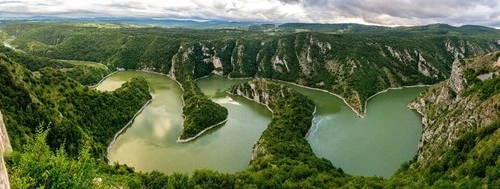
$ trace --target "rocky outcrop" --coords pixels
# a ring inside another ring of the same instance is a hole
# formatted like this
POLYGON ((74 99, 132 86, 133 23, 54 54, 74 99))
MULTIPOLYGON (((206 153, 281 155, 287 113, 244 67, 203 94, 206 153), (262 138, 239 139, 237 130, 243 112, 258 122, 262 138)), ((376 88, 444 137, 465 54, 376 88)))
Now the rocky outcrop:
POLYGON ((464 88, 465 80, 465 79, 463 76, 463 70, 460 62, 459 59, 455 59, 455 61, 453 62, 451 75, 448 81, 448 85, 452 88, 455 93, 461 93, 464 88))
POLYGON ((458 60, 454 60, 452 73, 449 79, 431 87, 422 95, 409 105, 410 108, 414 109, 423 116, 422 121, 424 127, 422 136, 419 145, 419 149, 417 163, 425 163, 431 161, 438 161, 447 148, 464 133, 479 128, 484 127, 495 121, 500 120, 500 94, 496 94, 485 99, 481 99, 476 93, 470 92, 472 87, 470 82, 468 84, 464 74, 464 69, 477 69, 478 64, 483 64, 484 60, 491 60, 483 65, 493 69, 500 70, 498 67, 493 67, 494 63, 490 57, 494 55, 492 53, 474 61, 468 62, 458 60))
MULTIPOLYGON (((96 61, 109 62, 108 66, 135 69, 151 68, 152 71, 166 73, 176 80, 189 74, 195 79, 215 74, 233 78, 248 78, 259 77, 290 82, 331 92, 342 97, 359 115, 363 116, 366 102, 371 96, 389 88, 427 84, 435 84, 449 77, 453 61, 455 59, 475 56, 498 50, 500 46, 497 41, 496 32, 491 32, 493 36, 485 35, 452 35, 445 33, 437 33, 432 29, 421 28, 415 33, 397 29, 393 29, 398 35, 380 33, 376 35, 356 32, 347 34, 320 32, 306 32, 272 35, 235 30, 207 31, 185 30, 191 32, 189 35, 179 34, 173 31, 171 36, 159 35, 163 29, 158 28, 139 36, 121 30, 101 32, 116 32, 116 37, 99 40, 87 33, 98 33, 102 31, 84 32, 76 37, 71 33, 58 44, 51 46, 50 52, 44 47, 48 45, 39 39, 47 36, 26 35, 14 42, 40 44, 39 48, 30 49, 31 53, 54 58, 81 57, 82 51, 64 47, 85 44, 92 47, 108 44, 98 51, 93 48, 87 49, 96 61), (191 36, 185 38, 175 36, 191 36)), ((82 31, 87 30, 78 26, 70 26, 66 28, 82 31)), ((61 28, 41 25, 56 30, 61 28)), ((28 48, 29 44, 22 44, 21 47, 28 48)), ((450 31, 462 32, 451 27, 450 31)), ((30 26, 34 29, 40 26, 30 26)))
POLYGON ((6 165, 4 159, 4 154, 8 153, 12 151, 12 149, 5 125, 3 120, 3 116, 0 111, 0 188, 9 189, 10 187, 7 170, 6 165))
POLYGON ((219 57, 213 56, 211 60, 212 63, 214 67, 214 71, 212 73, 216 75, 223 75, 223 66, 221 61, 219 57))
POLYGON ((312 150, 304 137, 309 133, 312 126, 313 115, 316 111, 314 103, 309 99, 303 95, 283 85, 270 82, 263 79, 255 79, 251 81, 233 86, 227 90, 227 93, 240 96, 256 102, 265 106, 273 113, 271 122, 258 141, 254 145, 252 153, 252 160, 260 158, 271 159, 282 156, 288 156, 293 159, 306 155, 313 155, 312 150), (283 154, 284 151, 283 146, 290 146, 293 150, 283 154))

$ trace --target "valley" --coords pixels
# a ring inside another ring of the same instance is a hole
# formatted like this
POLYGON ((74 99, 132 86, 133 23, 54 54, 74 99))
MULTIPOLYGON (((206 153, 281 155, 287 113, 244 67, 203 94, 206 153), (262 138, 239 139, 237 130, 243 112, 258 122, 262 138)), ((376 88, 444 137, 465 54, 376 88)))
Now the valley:
POLYGON ((454 27, 442 24, 391 28, 350 24, 288 24, 250 28, 197 30, 182 28, 136 27, 121 25, 114 27, 68 23, 10 22, 0 27, 4 39, 9 39, 9 47, 0 47, 1 94, 0 106, 13 150, 5 159, 11 185, 16 187, 79 188, 97 187, 154 188, 166 187, 171 188, 370 188, 485 187, 498 185, 498 159, 499 155, 498 126, 500 111, 498 72, 500 31, 479 26, 454 27), (429 86, 384 91, 391 88, 429 86), (122 131, 127 122, 133 123, 122 131))

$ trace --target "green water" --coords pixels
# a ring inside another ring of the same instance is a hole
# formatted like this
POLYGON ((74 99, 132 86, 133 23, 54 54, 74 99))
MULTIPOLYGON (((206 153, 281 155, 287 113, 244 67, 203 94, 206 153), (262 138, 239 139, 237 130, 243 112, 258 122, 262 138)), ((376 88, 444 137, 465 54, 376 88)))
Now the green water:
POLYGON ((370 176, 376 175, 388 178, 399 169, 401 164, 412 159, 417 151, 417 147, 422 131, 421 117, 418 113, 407 108, 407 104, 418 96, 425 88, 421 87, 393 90, 377 95, 369 101, 365 118, 360 118, 339 98, 324 92, 288 85, 311 98, 317 106, 317 112, 314 118, 314 125, 313 130, 307 138, 317 156, 329 159, 333 165, 341 168, 346 172, 353 175, 370 176))
MULTIPOLYGON (((142 76, 146 78, 152 87, 154 98, 153 102, 137 117, 132 125, 117 140, 111 147, 109 155, 110 162, 119 162, 133 167, 137 170, 144 171, 158 170, 166 173, 179 172, 191 172, 197 169, 207 168, 218 170, 222 172, 237 172, 246 168, 250 160, 253 145, 270 122, 271 114, 265 107, 239 97, 229 96, 224 92, 230 86, 248 80, 233 80, 211 77, 196 81, 202 91, 214 101, 228 108, 229 112, 228 122, 224 125, 208 132, 193 142, 187 143, 175 143, 181 132, 182 123, 181 110, 182 106, 181 97, 181 90, 177 84, 166 76, 130 71, 118 73, 106 79, 97 89, 102 90, 114 90, 131 77, 142 76)), ((413 158, 417 150, 417 146, 422 130, 421 117, 416 113, 405 106, 425 88, 413 88, 398 90, 390 90, 371 99, 368 105, 367 115, 364 119, 360 118, 337 97, 324 92, 288 85, 313 99, 317 105, 317 112, 314 119, 313 132, 309 135, 308 140, 317 156, 328 158, 335 166, 342 168, 345 172, 356 175, 370 176, 374 175, 389 177, 399 168, 402 163, 413 158)))
POLYGON ((129 165, 140 171, 149 171, 156 170, 167 173, 180 172, 188 173, 198 169, 206 168, 218 170, 222 172, 235 172, 243 170, 247 167, 250 160, 253 146, 269 123, 271 114, 265 107, 242 98, 229 97, 223 93, 229 86, 237 83, 244 82, 244 80, 220 82, 217 80, 207 79, 198 82, 205 94, 229 110, 228 120, 226 124, 206 133, 194 141, 187 143, 177 143, 176 141, 181 132, 182 122, 182 107, 181 96, 182 92, 177 83, 165 76, 131 71, 115 73, 96 88, 100 90, 114 90, 133 77, 141 76, 146 78, 152 88, 154 99, 137 117, 134 122, 124 133, 120 135, 110 149, 109 156, 110 161, 129 165))

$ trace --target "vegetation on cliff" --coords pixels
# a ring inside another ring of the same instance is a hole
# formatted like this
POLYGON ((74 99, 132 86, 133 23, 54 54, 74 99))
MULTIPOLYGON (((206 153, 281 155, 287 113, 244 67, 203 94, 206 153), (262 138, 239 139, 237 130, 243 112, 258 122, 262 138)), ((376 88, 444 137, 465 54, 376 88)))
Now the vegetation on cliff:
POLYGON ((232 77, 262 77, 287 81, 315 88, 323 89, 341 95, 359 114, 364 115, 365 101, 371 96, 390 87, 423 84, 435 84, 449 76, 453 59, 476 56, 500 49, 500 45, 497 41, 500 37, 500 32, 494 29, 477 26, 454 27, 446 25, 437 25, 391 28, 350 24, 325 25, 315 24, 285 24, 273 29, 280 30, 279 35, 267 35, 261 31, 233 29, 198 30, 170 28, 133 28, 118 26, 111 28, 103 28, 67 23, 10 23, 0 29, 17 38, 11 43, 18 48, 33 54, 50 58, 104 62, 111 69, 118 67, 129 69, 143 69, 162 73, 185 72, 194 79, 205 76, 213 72, 232 77), (182 66, 175 65, 174 59, 187 51, 181 58, 192 61, 178 61, 182 66), (294 32, 299 30, 308 32, 294 32))
POLYGON ((151 96, 145 79, 133 79, 114 92, 101 92, 90 89, 68 75, 67 68, 44 58, 15 58, 24 54, 0 53, 0 109, 3 113, 14 151, 7 161, 13 187, 24 188, 44 187, 49 188, 232 188, 401 188, 486 188, 498 186, 500 167, 499 125, 500 105, 498 82, 500 64, 499 53, 488 54, 479 58, 451 61, 456 58, 475 56, 499 48, 492 39, 497 37, 496 31, 484 30, 475 33, 470 29, 429 26, 420 30, 402 31, 391 37, 375 31, 376 35, 360 34, 293 33, 272 37, 247 31, 234 30, 195 31, 178 29, 132 28, 104 29, 63 24, 32 24, 10 24, 4 28, 10 35, 18 35, 14 44, 26 52, 53 58, 81 59, 105 62, 109 68, 123 67, 167 73, 180 82, 184 90, 184 111, 186 136, 200 131, 196 125, 209 125, 226 116, 227 112, 204 96, 192 81, 222 68, 222 74, 234 77, 260 76, 288 81, 333 91, 344 96, 350 104, 360 103, 374 92, 389 86, 437 82, 449 76, 451 78, 430 88, 410 106, 422 114, 425 126, 418 154, 415 159, 402 165, 401 169, 390 179, 352 176, 335 167, 326 159, 316 157, 304 137, 310 128, 315 105, 304 96, 286 87, 261 80, 256 80, 233 87, 228 91, 266 105, 273 111, 272 121, 255 146, 254 157, 247 170, 232 174, 224 174, 209 170, 195 171, 191 177, 185 174, 139 173, 124 165, 107 165, 103 158, 106 146, 113 136, 151 96), (21 63, 27 67, 33 66, 30 71, 15 61, 31 61, 35 64, 21 63), (136 51, 130 50, 135 46, 142 46, 136 51), (449 34, 461 31, 463 35, 449 34), (40 71, 36 77, 31 71, 40 71), (221 34, 228 34, 222 40, 221 34), (214 111, 220 115, 211 115, 214 111))
POLYGON ((183 126, 184 127, 181 135, 178 139, 188 139, 194 137, 204 130, 210 127, 220 123, 226 120, 228 113, 227 109, 212 101, 202 93, 194 81, 193 76, 190 71, 191 70, 196 73, 193 69, 195 69, 195 64, 197 60, 196 57, 188 56, 189 52, 194 49, 189 49, 183 46, 181 46, 178 53, 173 57, 172 62, 174 68, 171 74, 173 78, 179 82, 183 90, 182 98, 184 103, 183 112, 184 119, 183 126))
POLYGON ((500 76, 496 74, 500 70, 499 61, 500 51, 482 56, 454 62, 451 78, 430 88, 414 102, 409 105, 423 115, 424 130, 418 154, 416 158, 408 164, 404 164, 401 170, 391 179, 393 187, 409 186, 420 188, 431 186, 445 188, 456 188, 460 187, 473 188, 486 188, 499 185, 498 181, 500 177, 498 177, 500 157, 499 123, 500 119, 500 97, 498 83, 500 76))
POLYGON ((116 132, 127 123, 141 106, 151 98, 147 82, 142 78, 134 79, 126 83, 119 89, 110 93, 97 91, 84 86, 67 76, 66 73, 49 67, 44 68, 40 70, 40 76, 35 76, 25 68, 0 53, 0 81, 1 85, 0 108, 4 116, 13 148, 18 151, 26 141, 33 136, 36 127, 41 125, 45 128, 50 128, 47 137, 47 142, 52 149, 58 149, 62 144, 69 155, 73 156, 77 155, 84 145, 84 141, 89 143, 92 154, 105 158, 107 145, 116 132))
POLYGON ((251 175, 249 182, 259 187, 270 188, 293 188, 316 187, 321 188, 352 187, 363 186, 371 188, 381 188, 385 180, 379 177, 358 178, 345 174, 341 169, 335 168, 326 158, 318 158, 313 152, 305 137, 312 125, 313 114, 315 111, 315 106, 313 102, 305 96, 283 85, 271 83, 261 79, 257 79, 231 87, 228 91, 231 94, 242 96, 267 106, 273 113, 271 122, 260 138, 254 146, 253 158, 246 173, 251 175))

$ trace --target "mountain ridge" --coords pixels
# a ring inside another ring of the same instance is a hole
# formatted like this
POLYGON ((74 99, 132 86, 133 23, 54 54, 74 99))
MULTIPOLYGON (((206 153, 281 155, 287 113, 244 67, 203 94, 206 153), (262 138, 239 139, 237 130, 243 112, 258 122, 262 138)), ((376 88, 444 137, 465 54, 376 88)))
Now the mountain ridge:
MULTIPOLYGON (((365 32, 337 34, 317 32, 302 32, 285 34, 274 36, 256 32, 240 30, 209 30, 205 31, 193 30, 153 28, 132 28, 102 29, 69 24, 56 28, 50 24, 36 23, 38 24, 12 24, 2 28, 10 34, 17 36, 13 44, 30 53, 51 58, 66 59, 82 59, 106 63, 112 69, 119 67, 130 69, 148 70, 167 74, 177 72, 178 68, 173 67, 173 57, 179 56, 179 48, 188 49, 187 57, 195 62, 183 64, 195 79, 214 73, 233 78, 259 77, 282 80, 328 91, 339 95, 363 117, 364 105, 369 97, 388 88, 436 83, 445 79, 449 76, 453 59, 477 56, 500 49, 500 33, 488 30, 487 34, 474 32, 465 36, 452 34, 461 31, 456 28, 447 29, 444 33, 433 29, 434 25, 423 27, 424 32, 414 33, 392 28, 383 28, 389 30, 398 30, 397 35, 379 33, 374 35, 365 32)), ((373 28, 380 27, 363 26, 373 28)))

